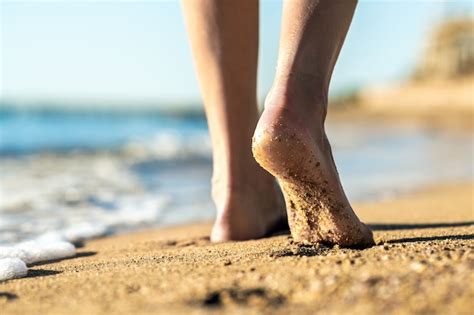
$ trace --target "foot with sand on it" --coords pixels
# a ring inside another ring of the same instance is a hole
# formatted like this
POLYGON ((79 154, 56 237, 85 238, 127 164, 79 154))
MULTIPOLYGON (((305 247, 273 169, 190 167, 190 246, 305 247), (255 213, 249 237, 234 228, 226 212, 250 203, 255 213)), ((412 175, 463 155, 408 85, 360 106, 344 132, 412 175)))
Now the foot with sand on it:
POLYGON ((253 153, 259 164, 277 178, 282 188, 286 203, 290 228, 294 241, 301 242, 321 243, 344 246, 359 246, 366 247, 374 244, 372 233, 368 227, 360 221, 354 212, 343 190, 332 155, 331 148, 325 133, 323 124, 319 125, 312 121, 324 121, 324 119, 315 120, 287 102, 275 101, 277 98, 270 96, 269 101, 256 129, 253 141, 253 153))

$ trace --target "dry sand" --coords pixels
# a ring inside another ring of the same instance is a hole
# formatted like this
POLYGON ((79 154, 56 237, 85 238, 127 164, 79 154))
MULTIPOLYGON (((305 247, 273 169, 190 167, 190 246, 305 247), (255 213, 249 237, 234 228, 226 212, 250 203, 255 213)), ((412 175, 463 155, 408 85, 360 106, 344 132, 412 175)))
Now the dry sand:
POLYGON ((374 86, 365 89, 349 100, 335 100, 333 108, 329 113, 329 119, 338 119, 344 121, 357 119, 367 121, 391 121, 397 123, 410 123, 432 127, 445 127, 456 130, 472 131, 474 127, 474 74, 465 78, 449 80, 418 81, 407 81, 397 85, 379 86, 374 86))
POLYGON ((458 184, 434 188, 393 201, 361 205, 355 207, 363 220, 372 224, 378 244, 372 248, 360 250, 295 245, 287 234, 254 241, 213 244, 208 242, 209 224, 200 224, 162 229, 112 237, 88 242, 80 251, 77 258, 32 267, 27 278, 13 280, 0 284, 0 314, 62 314, 207 313, 335 314, 472 314, 474 307, 474 241, 473 184, 458 184))

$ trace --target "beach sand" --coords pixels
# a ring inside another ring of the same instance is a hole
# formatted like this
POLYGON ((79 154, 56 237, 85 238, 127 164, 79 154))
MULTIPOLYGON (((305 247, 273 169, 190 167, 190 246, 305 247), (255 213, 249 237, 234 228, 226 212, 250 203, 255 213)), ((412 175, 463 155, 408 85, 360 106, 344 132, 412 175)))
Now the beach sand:
POLYGON ((287 234, 253 241, 212 244, 208 242, 209 224, 196 224, 121 235, 87 242, 79 251, 76 258, 31 267, 27 278, 12 280, 0 284, 0 314, 66 314, 207 313, 335 314, 472 314, 474 307, 474 242, 473 183, 462 183, 435 187, 390 201, 356 205, 357 213, 374 228, 377 245, 368 249, 346 249, 295 245, 287 234))
POLYGON ((398 124, 409 124, 434 128, 448 128, 452 130, 473 132, 474 126, 474 75, 448 80, 437 80, 409 81, 383 86, 372 86, 359 92, 350 99, 334 100, 333 110, 329 112, 328 117, 334 120, 347 121, 349 117, 351 121, 357 120, 370 122, 377 121, 394 122, 398 124))

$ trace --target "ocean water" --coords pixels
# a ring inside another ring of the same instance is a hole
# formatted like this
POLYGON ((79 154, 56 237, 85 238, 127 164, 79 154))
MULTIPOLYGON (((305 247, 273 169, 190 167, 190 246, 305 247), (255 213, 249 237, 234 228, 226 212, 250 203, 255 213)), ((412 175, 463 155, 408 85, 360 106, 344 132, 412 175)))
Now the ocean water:
MULTIPOLYGON (((94 112, 88 111, 36 111, 0 110, 0 245, 9 245, 34 239, 79 242, 88 238, 141 228, 209 219, 213 217, 215 211, 210 198, 211 148, 206 121, 202 115, 188 114, 94 112)), ((340 175, 349 198, 354 201, 388 198, 441 181, 471 180, 473 176, 473 135, 384 122, 334 122, 329 124, 328 129, 340 175)))

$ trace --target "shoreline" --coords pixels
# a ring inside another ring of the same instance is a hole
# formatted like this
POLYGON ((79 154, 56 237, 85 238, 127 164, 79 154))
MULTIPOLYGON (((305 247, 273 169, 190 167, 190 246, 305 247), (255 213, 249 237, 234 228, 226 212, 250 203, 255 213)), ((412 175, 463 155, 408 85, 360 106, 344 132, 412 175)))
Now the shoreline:
POLYGON ((299 246, 291 242, 287 234, 252 241, 211 244, 207 237, 210 227, 210 223, 197 223, 118 235, 86 242, 75 258, 32 266, 26 278, 10 280, 0 284, 0 306, 4 314, 44 313, 49 314, 67 313, 76 314, 181 313, 206 314, 210 312, 288 314, 322 313, 327 314, 355 313, 374 314, 448 313, 469 314, 474 296, 474 225, 473 202, 474 182, 439 185, 392 200, 354 205, 357 212, 374 230, 377 245, 368 249, 344 249, 319 246, 299 246))

